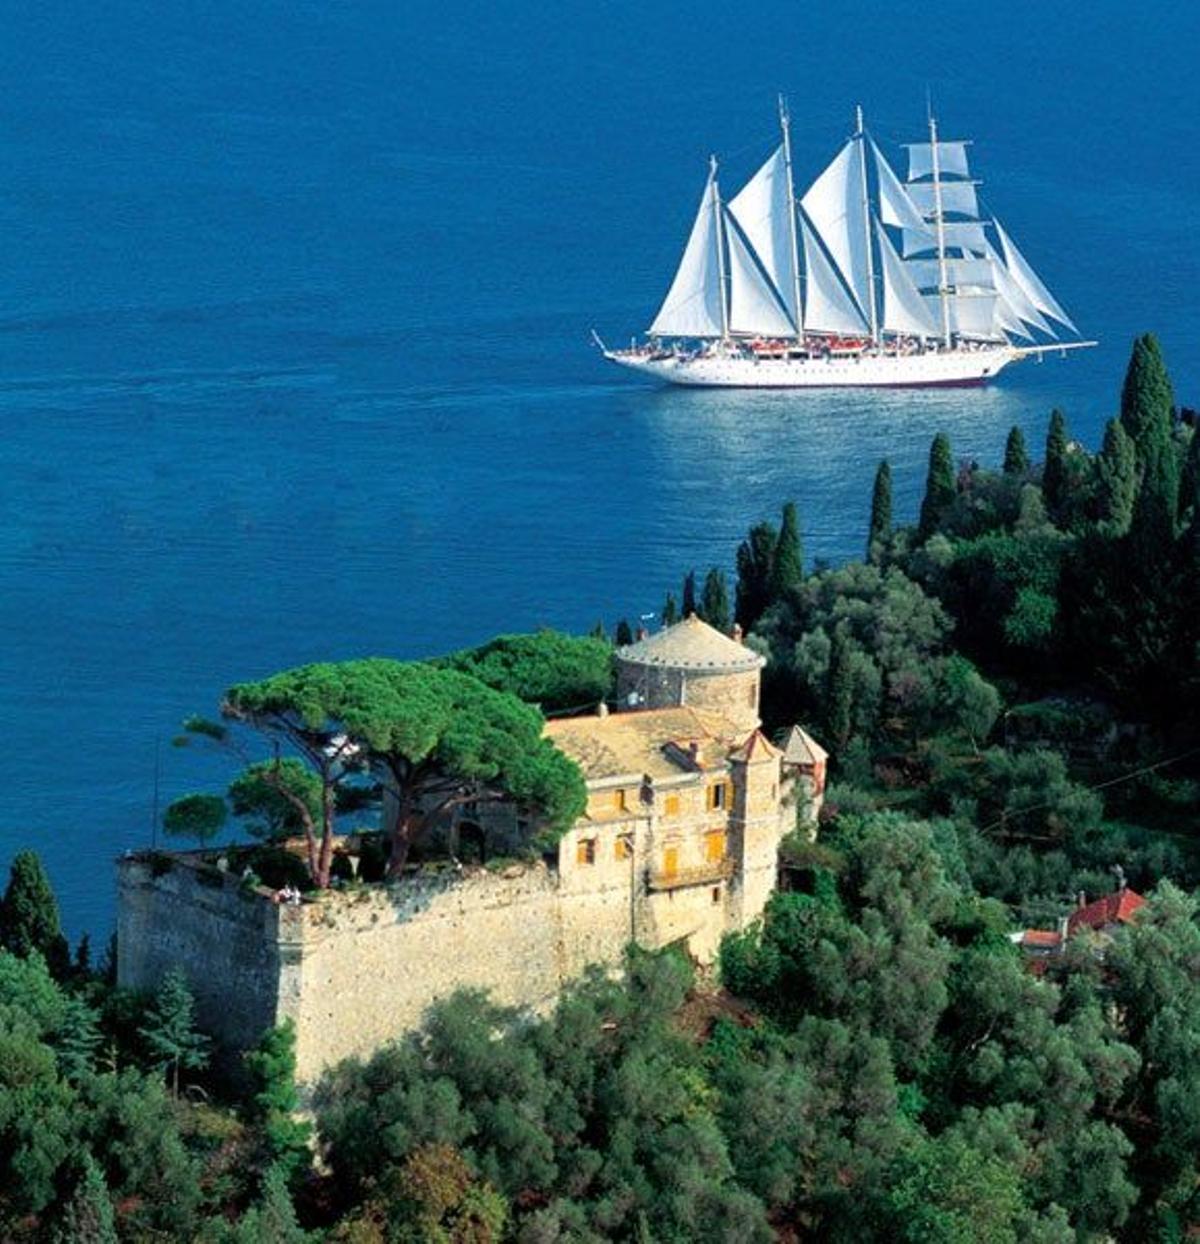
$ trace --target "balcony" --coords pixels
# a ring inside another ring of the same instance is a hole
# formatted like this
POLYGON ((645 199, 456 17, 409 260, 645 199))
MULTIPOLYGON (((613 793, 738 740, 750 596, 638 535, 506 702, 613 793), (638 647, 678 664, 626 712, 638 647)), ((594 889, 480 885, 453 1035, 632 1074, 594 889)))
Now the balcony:
POLYGON ((708 862, 696 867, 677 869, 670 872, 653 870, 649 873, 648 886, 652 892, 669 891, 689 887, 707 885, 730 880, 736 871, 734 858, 726 857, 720 860, 708 862))

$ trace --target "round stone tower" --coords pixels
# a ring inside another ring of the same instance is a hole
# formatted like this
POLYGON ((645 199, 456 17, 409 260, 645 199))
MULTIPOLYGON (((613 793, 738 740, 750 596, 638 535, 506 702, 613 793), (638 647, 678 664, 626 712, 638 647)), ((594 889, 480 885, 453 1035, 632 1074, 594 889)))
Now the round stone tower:
POLYGON ((616 650, 618 711, 688 706, 721 714, 739 730, 751 731, 758 728, 760 679, 764 658, 691 614, 684 621, 616 650))

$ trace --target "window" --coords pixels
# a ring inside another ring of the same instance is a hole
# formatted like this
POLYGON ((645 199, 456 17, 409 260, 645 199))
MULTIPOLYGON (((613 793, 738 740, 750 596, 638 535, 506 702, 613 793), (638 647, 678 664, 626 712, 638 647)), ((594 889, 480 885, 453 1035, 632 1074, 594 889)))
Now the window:
POLYGON ((729 783, 723 780, 709 785, 707 793, 707 807, 709 811, 724 810, 728 807, 729 783))
POLYGON ((679 817, 681 808, 681 797, 677 794, 670 794, 665 797, 663 815, 666 817, 679 817))
POLYGON ((594 838, 578 840, 576 859, 578 865, 594 865, 596 858, 596 842, 594 838))
POLYGON ((749 707, 753 708, 757 707, 758 699, 758 687, 757 681, 748 688, 748 694, 747 698, 749 707))
POLYGON ((714 863, 722 861, 726 854, 726 836, 724 830, 712 830, 705 833, 705 857, 707 862, 714 863))
POLYGON ((721 898, 721 886, 712 887, 711 894, 711 900, 714 905, 719 905, 721 898))
POLYGON ((609 792, 611 810, 618 813, 626 811, 626 793, 624 789, 618 789, 613 791, 609 792))
POLYGON ((614 858, 618 861, 623 861, 632 858, 633 854, 633 841, 631 835, 623 834, 616 838, 614 846, 614 858))
POLYGON ((679 854, 679 849, 677 845, 671 845, 664 848, 663 863, 663 875, 667 878, 672 878, 676 876, 678 872, 679 854))

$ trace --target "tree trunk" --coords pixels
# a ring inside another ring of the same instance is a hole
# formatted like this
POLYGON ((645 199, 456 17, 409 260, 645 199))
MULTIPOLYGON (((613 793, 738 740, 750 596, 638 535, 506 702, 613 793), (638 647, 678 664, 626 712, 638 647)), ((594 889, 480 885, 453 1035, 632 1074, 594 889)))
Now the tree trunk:
POLYGON ((314 883, 321 889, 329 888, 330 883, 332 857, 333 851, 336 810, 335 802, 336 794, 334 785, 328 781, 323 788, 323 822, 318 864, 314 876, 314 883))
POLYGON ((387 872, 387 879, 394 882, 401 878, 408 858, 413 832, 413 813, 406 816, 398 816, 391 838, 391 848, 387 872))

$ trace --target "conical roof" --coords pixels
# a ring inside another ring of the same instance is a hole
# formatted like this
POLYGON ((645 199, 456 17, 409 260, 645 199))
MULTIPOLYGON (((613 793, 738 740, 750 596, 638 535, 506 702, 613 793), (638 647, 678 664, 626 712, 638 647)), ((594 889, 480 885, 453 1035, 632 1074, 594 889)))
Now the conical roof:
POLYGON ((691 614, 683 621, 629 645, 616 649, 616 658, 622 662, 659 668, 728 673, 758 669, 766 663, 763 657, 699 619, 695 614, 691 614))

